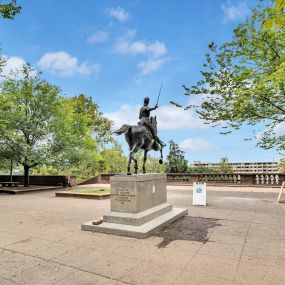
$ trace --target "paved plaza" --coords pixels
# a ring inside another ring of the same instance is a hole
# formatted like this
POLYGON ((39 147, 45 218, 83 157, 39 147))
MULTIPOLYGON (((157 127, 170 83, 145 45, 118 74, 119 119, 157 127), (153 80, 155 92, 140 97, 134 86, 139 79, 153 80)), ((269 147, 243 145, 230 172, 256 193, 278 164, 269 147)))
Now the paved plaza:
MULTIPOLYGON (((154 236, 144 240, 82 231, 80 227, 83 222, 98 218, 109 211, 109 200, 92 200, 55 197, 54 191, 50 191, 19 195, 0 194, 0 285, 25 284, 41 285, 46 284, 86 285, 117 284, 227 284, 285 284, 285 204, 276 202, 278 188, 210 187, 208 193, 208 207, 192 206, 192 192, 190 186, 168 186, 168 201, 178 207, 188 207, 190 217, 216 218, 219 225, 208 229, 207 242, 184 240, 174 240, 165 247, 157 248, 162 238, 154 236)), ((78 188, 90 189, 91 185, 78 188)))

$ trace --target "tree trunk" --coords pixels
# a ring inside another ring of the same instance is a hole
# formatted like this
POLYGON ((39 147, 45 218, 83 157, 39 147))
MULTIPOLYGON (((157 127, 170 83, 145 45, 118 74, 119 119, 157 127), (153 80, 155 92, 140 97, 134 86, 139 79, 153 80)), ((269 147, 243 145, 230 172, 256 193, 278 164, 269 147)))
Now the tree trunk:
POLYGON ((14 182, 12 181, 13 179, 13 160, 11 157, 10 166, 10 182, 14 182))
POLYGON ((28 165, 24 165, 24 186, 27 187, 29 186, 29 171, 30 167, 28 165))

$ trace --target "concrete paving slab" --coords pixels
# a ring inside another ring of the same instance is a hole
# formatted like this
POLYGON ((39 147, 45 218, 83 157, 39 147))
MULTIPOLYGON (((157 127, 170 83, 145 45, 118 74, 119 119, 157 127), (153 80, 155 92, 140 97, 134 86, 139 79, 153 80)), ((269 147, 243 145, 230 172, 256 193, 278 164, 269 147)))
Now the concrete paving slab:
POLYGON ((239 262, 237 260, 233 259, 226 259, 225 257, 215 256, 216 257, 206 256, 198 253, 194 258, 193 258, 189 264, 185 269, 209 276, 217 278, 234 280, 238 266, 239 262))
POLYGON ((29 256, 22 254, 9 251, 5 251, 5 253, 0 255, 1 259, 0 258, 1 277, 6 279, 10 278, 15 275, 32 268, 40 264, 42 261, 41 259, 29 256))
POLYGON ((176 266, 176 267, 180 267, 184 268, 198 252, 203 244, 201 242, 191 241, 178 240, 172 242, 165 247, 162 248, 152 247, 152 252, 148 255, 148 259, 149 261, 164 262, 169 262, 171 267, 172 264, 176 266))
POLYGON ((52 284, 55 285, 121 285, 126 284, 121 282, 117 280, 112 280, 114 279, 104 277, 84 271, 78 270, 73 274, 69 275, 69 276, 58 281, 52 284))
POLYGON ((222 226, 221 226, 216 229, 216 231, 221 233, 232 234, 236 235, 245 236, 247 233, 250 225, 248 223, 237 221, 228 220, 219 221, 222 226))
POLYGON ((29 238, 31 237, 29 236, 21 235, 13 233, 8 232, 4 232, 0 231, 0 247, 4 247, 20 241, 25 240, 29 238))
POLYGON ((251 224, 248 232, 248 236, 252 236, 265 238, 270 239, 284 239, 284 236, 280 226, 276 225, 260 224, 251 224))
POLYGON ((120 277, 127 273, 128 271, 134 267, 140 267, 142 263, 141 259, 135 258, 126 257, 116 254, 110 253, 107 255, 103 255, 100 259, 98 258, 87 264, 80 266, 80 268, 92 273, 97 274, 104 277, 108 277, 114 279, 120 280, 120 277))
POLYGON ((70 267, 65 266, 49 262, 43 262, 37 266, 30 269, 22 272, 10 278, 10 280, 22 285, 40 284, 41 285, 50 285, 76 272, 77 270, 70 267))
POLYGON ((82 248, 77 248, 75 249, 70 251, 57 257, 51 259, 50 261, 53 262, 58 263, 62 265, 71 266, 77 268, 83 268, 83 266, 90 263, 94 260, 100 260, 103 258, 104 254, 103 252, 82 248))
POLYGON ((268 250, 264 249, 260 250, 259 248, 245 246, 243 250, 241 262, 248 262, 262 265, 266 265, 285 268, 285 256, 284 252, 268 250))
POLYGON ((42 258, 42 259, 47 260, 61 255, 65 253, 74 249, 74 247, 70 245, 61 244, 54 242, 43 240, 38 239, 34 238, 30 238, 13 244, 6 247, 9 251, 10 250, 21 253, 30 255, 31 256, 42 258))
POLYGON ((245 241, 246 235, 235 234, 223 232, 216 230, 215 232, 211 234, 209 238, 211 243, 212 242, 213 242, 221 244, 230 244, 239 245, 243 245, 245 241))
POLYGON ((242 262, 239 267, 236 278, 235 280, 243 283, 246 284, 257 285, 255 284, 262 285, 283 285, 284 283, 284 270, 285 269, 272 266, 260 265, 253 263, 246 262, 242 262))
POLYGON ((266 238, 259 236, 247 236, 245 245, 248 247, 253 247, 258 249, 261 251, 265 250, 269 250, 273 252, 279 252, 284 254, 285 256, 285 241, 284 239, 280 239, 266 238))
POLYGON ((147 285, 159 285, 163 284, 167 285, 171 285, 175 284, 175 279, 179 276, 183 269, 182 268, 178 268, 174 266, 169 266, 169 263, 161 262, 147 261, 149 262, 140 263, 139 265, 132 268, 124 275, 119 280, 130 284, 147 285))
POLYGON ((273 215, 259 214, 255 214, 253 217, 252 223, 265 224, 271 225, 275 225, 280 226, 280 220, 279 222, 280 216, 281 215, 273 215))
POLYGON ((199 251, 199 255, 204 255, 206 259, 207 257, 211 257, 215 258, 216 257, 220 258, 231 259, 236 261, 240 261, 239 260, 243 250, 243 244, 223 244, 212 242, 208 242, 204 244, 203 244, 200 250, 199 251))
POLYGON ((189 270, 184 270, 177 278, 175 281, 175 285, 186 285, 184 284, 199 285, 203 284, 212 285, 232 285, 234 281, 229 279, 212 277, 201 273, 198 273, 193 270, 187 269, 189 270))

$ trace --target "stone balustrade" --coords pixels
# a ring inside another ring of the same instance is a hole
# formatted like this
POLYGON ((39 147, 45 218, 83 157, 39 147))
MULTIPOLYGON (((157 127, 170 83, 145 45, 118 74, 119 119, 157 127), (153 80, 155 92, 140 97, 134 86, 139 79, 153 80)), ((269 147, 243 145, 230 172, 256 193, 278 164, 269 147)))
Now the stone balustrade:
MULTIPOLYGON (((167 184, 193 184, 193 182, 205 182, 209 184, 220 185, 218 184, 235 185, 240 185, 271 186, 279 186, 285 179, 285 173, 218 173, 205 173, 201 174, 185 173, 167 173, 167 184)), ((112 176, 116 174, 101 174, 97 176, 86 181, 80 184, 101 183, 109 183, 111 175, 112 176)))

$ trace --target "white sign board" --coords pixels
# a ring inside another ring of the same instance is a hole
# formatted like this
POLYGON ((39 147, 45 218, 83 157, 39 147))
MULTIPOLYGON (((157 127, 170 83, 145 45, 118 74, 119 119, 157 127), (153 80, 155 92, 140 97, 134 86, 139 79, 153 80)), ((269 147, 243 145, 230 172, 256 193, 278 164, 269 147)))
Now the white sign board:
POLYGON ((195 205, 202 205, 206 206, 207 202, 206 195, 207 188, 206 183, 202 183, 198 182, 199 183, 194 182, 193 185, 193 200, 192 204, 195 205))

